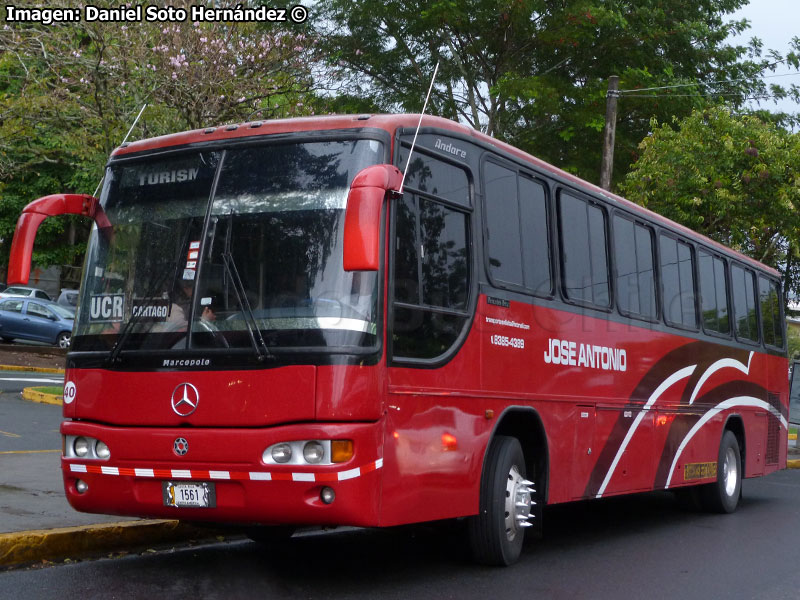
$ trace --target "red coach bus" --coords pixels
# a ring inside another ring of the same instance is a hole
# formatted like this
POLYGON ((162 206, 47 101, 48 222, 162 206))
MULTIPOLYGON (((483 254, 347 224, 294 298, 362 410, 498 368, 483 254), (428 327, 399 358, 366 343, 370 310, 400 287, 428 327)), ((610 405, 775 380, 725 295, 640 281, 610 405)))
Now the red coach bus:
POLYGON ((779 273, 496 140, 444 119, 425 116, 402 184, 419 116, 363 116, 244 123, 128 143, 111 154, 101 196, 51 195, 25 207, 13 243, 8 283, 26 283, 36 228, 46 216, 78 212, 94 219, 65 379, 62 466, 67 499, 79 511, 243 524, 255 538, 283 535, 294 525, 384 526, 466 517, 474 556, 482 563, 507 565, 518 558, 526 528, 540 526, 543 505, 650 490, 672 489, 696 505, 726 513, 737 508, 742 480, 786 467, 788 398, 786 344, 779 273))

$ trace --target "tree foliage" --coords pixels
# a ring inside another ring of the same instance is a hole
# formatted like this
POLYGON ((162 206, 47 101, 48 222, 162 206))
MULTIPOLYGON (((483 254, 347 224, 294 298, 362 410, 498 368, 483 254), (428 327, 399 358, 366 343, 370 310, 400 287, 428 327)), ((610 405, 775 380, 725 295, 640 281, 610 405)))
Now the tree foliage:
POLYGON ((652 124, 653 133, 640 144, 641 154, 620 189, 628 198, 783 272, 787 291, 800 292, 800 134, 791 134, 782 128, 751 115, 737 116, 724 106, 695 111, 684 119, 661 124, 654 120, 652 124))
POLYGON ((620 89, 639 89, 696 82, 695 87, 624 97, 620 100, 615 173, 620 180, 635 157, 636 144, 646 135, 652 116, 664 122, 673 115, 686 116, 693 108, 707 105, 709 95, 724 94, 728 102, 738 105, 752 95, 770 91, 754 75, 771 69, 780 58, 773 53, 761 58, 762 48, 757 40, 746 46, 730 46, 729 34, 745 30, 746 22, 724 19, 748 0, 488 0, 424 0, 416 3, 368 0, 320 0, 319 47, 332 69, 337 69, 342 90, 389 110, 420 111, 436 62, 441 62, 430 112, 459 120, 518 146, 588 180, 598 180, 608 76, 620 75, 620 89))
MULTIPOLYGON (((16 219, 24 205, 39 196, 60 192, 92 192, 101 178, 108 155, 121 141, 144 103, 148 105, 133 139, 251 118, 270 118, 305 114, 312 81, 306 31, 282 25, 212 22, 179 24, 150 22, 130 24, 84 21, 50 26, 32 23, 0 24, 0 263, 6 261, 16 219)), ((65 244, 68 224, 87 229, 78 219, 47 219, 38 237, 34 260, 40 264, 73 264, 81 260, 84 246, 65 244)), ((109 8, 118 4, 106 1, 92 4, 109 8)), ((36 6, 31 2, 20 2, 18 6, 36 6)))

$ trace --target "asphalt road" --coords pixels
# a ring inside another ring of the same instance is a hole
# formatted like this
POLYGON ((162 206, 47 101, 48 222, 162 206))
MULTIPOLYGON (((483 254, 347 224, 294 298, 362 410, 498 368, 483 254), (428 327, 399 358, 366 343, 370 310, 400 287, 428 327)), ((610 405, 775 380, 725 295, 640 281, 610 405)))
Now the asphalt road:
POLYGON ((60 449, 61 441, 58 433, 62 410, 60 406, 33 403, 21 399, 20 392, 25 387, 63 385, 63 376, 57 374, 10 371, 0 371, 0 445, 0 453, 25 452, 60 449))
POLYGON ((518 565, 504 569, 476 567, 468 562, 462 538, 446 527, 424 526, 391 530, 361 530, 297 537, 281 548, 270 551, 248 541, 131 554, 127 556, 0 573, 0 590, 13 591, 14 600, 74 597, 101 598, 426 598, 469 600, 490 598, 617 599, 797 599, 800 586, 800 470, 791 470, 744 482, 744 499, 734 515, 699 514, 681 511, 667 492, 550 507, 545 511, 545 539, 528 544, 518 565))

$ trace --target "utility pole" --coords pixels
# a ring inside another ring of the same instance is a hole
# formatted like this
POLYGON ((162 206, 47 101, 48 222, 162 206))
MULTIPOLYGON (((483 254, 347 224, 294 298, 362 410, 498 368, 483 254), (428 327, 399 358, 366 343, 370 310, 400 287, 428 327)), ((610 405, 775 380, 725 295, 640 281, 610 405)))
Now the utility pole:
POLYGON ((613 162, 615 138, 615 133, 617 113, 617 100, 619 96, 618 86, 619 82, 619 76, 610 76, 608 81, 607 102, 603 147, 600 181, 600 186, 606 190, 610 190, 613 167, 613 162))

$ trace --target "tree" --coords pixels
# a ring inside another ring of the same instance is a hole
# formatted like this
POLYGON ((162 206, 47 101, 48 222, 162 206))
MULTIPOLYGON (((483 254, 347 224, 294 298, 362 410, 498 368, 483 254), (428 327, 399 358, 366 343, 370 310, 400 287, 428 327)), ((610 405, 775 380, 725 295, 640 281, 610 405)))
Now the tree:
MULTIPOLYGON (((107 156, 121 141, 143 103, 149 103, 133 139, 229 122, 304 114, 312 79, 305 30, 282 24, 204 22, 200 23, 168 23, 144 22, 129 26, 114 22, 82 22, 49 26, 33 23, 0 24, 0 265, 6 261, 17 217, 24 205, 36 197, 57 192, 92 192, 102 176, 107 156)), ((34 261, 40 264, 80 264, 84 245, 65 243, 66 230, 81 226, 79 220, 65 217, 46 220, 37 239, 34 261)), ((92 5, 108 7, 118 4, 105 0, 92 5)), ((188 6, 189 2, 176 2, 174 6, 188 6)), ((85 240, 86 225, 78 237, 85 240)))
POLYGON ((424 0, 416 3, 368 0, 321 0, 317 5, 320 54, 339 75, 340 90, 389 111, 420 111, 437 60, 441 64, 430 112, 461 121, 518 146, 584 178, 597 181, 599 173, 607 77, 620 75, 620 90, 699 82, 696 87, 622 99, 617 134, 615 180, 622 179, 653 116, 663 121, 674 115, 687 116, 694 107, 707 105, 707 95, 724 94, 730 102, 743 102, 749 95, 766 93, 765 85, 754 77, 783 58, 772 54, 762 59, 758 40, 748 47, 727 45, 728 35, 745 30, 746 22, 723 20, 748 0, 517 0, 424 0))
POLYGON ((652 122, 653 133, 641 143, 639 158, 620 187, 627 197, 638 203, 779 270, 784 274, 786 292, 800 290, 798 267, 800 260, 800 136, 752 115, 735 115, 725 106, 695 111, 683 120, 673 119, 671 123, 652 122))

